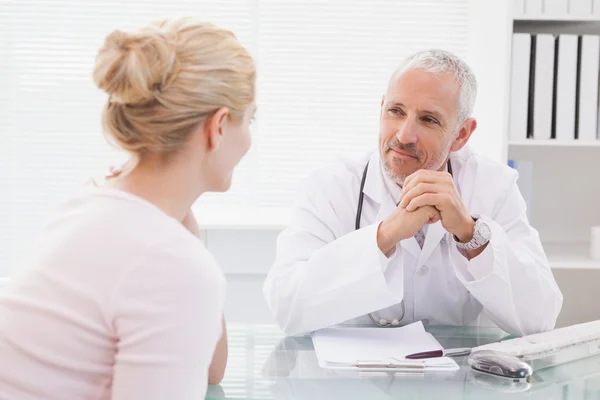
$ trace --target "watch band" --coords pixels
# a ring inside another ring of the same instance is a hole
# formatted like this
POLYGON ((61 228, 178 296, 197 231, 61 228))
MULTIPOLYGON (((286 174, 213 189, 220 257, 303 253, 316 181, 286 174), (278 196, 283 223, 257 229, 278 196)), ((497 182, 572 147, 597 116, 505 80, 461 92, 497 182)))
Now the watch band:
POLYGON ((474 230, 472 239, 469 242, 465 243, 460 242, 457 237, 453 235, 457 247, 462 250, 474 250, 479 248, 483 246, 488 243, 491 237, 491 231, 488 225, 477 215, 473 215, 472 217, 475 222, 474 230))

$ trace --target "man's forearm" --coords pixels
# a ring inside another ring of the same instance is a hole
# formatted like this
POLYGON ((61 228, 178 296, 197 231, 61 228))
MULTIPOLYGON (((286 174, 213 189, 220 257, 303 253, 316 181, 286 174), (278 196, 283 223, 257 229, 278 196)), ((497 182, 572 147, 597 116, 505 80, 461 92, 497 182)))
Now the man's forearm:
POLYGON ((208 384, 213 385, 219 384, 222 380, 224 376, 228 358, 228 347, 227 332, 225 319, 223 316, 222 325, 222 336, 217 344, 210 367, 209 366, 208 384))

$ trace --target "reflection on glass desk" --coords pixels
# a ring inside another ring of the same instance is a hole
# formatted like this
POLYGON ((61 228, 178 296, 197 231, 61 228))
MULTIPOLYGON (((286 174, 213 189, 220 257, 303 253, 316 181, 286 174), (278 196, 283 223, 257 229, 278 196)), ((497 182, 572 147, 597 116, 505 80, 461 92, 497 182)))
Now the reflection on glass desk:
MULTIPOLYGON (((343 372, 320 369, 310 337, 285 337, 275 325, 259 325, 231 324, 228 328, 230 350, 227 371, 223 382, 216 386, 209 386, 207 399, 291 399, 300 400, 363 399, 368 400, 391 399, 567 399, 600 399, 600 355, 534 372, 532 383, 513 383, 505 379, 478 374, 470 370, 464 358, 456 359, 462 369, 452 373, 425 373, 413 372, 400 374, 343 372)), ((425 328, 434 335, 444 348, 472 347, 496 341, 506 337, 506 333, 497 328, 429 326, 425 328)))

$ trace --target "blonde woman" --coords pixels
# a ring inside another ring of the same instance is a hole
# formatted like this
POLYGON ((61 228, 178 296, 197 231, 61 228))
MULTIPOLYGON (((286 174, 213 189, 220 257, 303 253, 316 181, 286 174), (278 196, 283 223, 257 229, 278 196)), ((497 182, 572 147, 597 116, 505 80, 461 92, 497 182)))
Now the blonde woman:
POLYGON ((217 383, 222 377, 227 358, 227 345, 223 316, 224 278, 215 261, 194 234, 197 229, 190 207, 203 192, 228 190, 233 170, 250 146, 249 125, 255 111, 255 68, 252 59, 231 32, 188 18, 161 21, 134 33, 112 32, 97 57, 93 80, 110 95, 102 117, 104 129, 110 140, 132 155, 133 167, 102 185, 87 187, 59 206, 34 248, 34 252, 19 276, 12 280, 0 305, 0 399, 40 400, 85 399, 139 400, 203 398, 208 383, 217 383))

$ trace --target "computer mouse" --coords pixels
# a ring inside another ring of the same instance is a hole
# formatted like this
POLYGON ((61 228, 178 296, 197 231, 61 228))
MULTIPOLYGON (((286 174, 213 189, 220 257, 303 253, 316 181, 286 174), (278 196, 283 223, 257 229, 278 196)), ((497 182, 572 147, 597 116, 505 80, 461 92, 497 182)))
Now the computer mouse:
POLYGON ((468 358, 468 364, 473 370, 484 373, 511 379, 515 381, 529 381, 533 372, 531 366, 517 357, 502 352, 491 350, 479 350, 471 353, 468 358))

